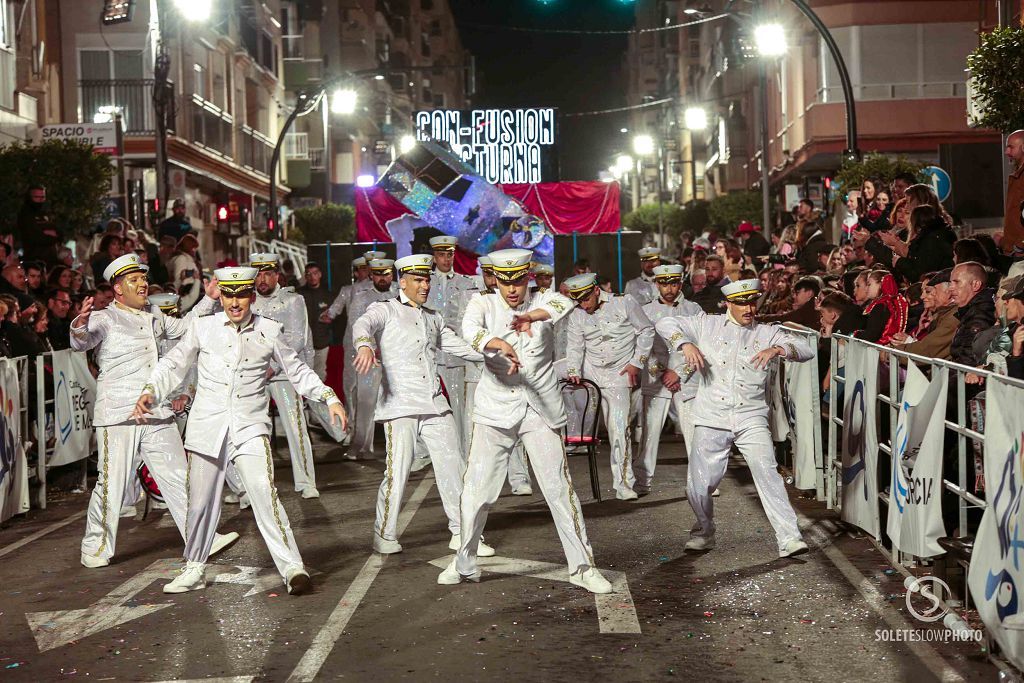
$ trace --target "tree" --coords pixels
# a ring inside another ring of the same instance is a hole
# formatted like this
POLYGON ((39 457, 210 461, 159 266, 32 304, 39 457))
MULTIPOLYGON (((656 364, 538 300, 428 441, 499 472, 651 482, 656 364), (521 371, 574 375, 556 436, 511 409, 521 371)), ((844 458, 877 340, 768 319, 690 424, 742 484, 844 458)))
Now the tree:
POLYGON ((709 202, 708 212, 712 226, 720 231, 734 231, 744 220, 759 225, 762 221, 762 196, 760 192, 754 191, 742 191, 718 195, 709 202))
POLYGON ((318 206, 302 208, 294 211, 295 225, 288 232, 288 240, 309 245, 330 242, 352 242, 355 238, 355 212, 352 206, 337 204, 324 204, 318 206))
POLYGON ((681 213, 681 231, 690 233, 695 236, 702 234, 707 228, 711 221, 709 213, 709 202, 704 200, 697 200, 683 207, 681 213))
POLYGON ((17 142, 0 149, 0 232, 8 234, 14 231, 18 215, 30 185, 41 185, 47 188, 47 200, 54 222, 65 238, 77 235, 89 235, 103 214, 104 200, 109 195, 114 169, 107 155, 94 153, 91 145, 72 140, 49 140, 39 145, 17 142))
POLYGON ((980 35, 979 47, 967 57, 967 66, 979 114, 971 121, 972 125, 993 129, 1006 133, 1024 128, 1024 27, 1005 27, 980 35))
POLYGON ((908 158, 902 155, 892 158, 884 154, 875 152, 866 154, 861 161, 845 160, 840 171, 835 175, 835 181, 844 192, 853 189, 859 189, 866 178, 876 178, 888 185, 896 176, 902 173, 908 173, 917 177, 919 182, 929 184, 930 180, 922 172, 925 164, 908 158))
POLYGON ((642 204, 638 209, 627 214, 622 223, 627 229, 640 231, 646 234, 655 236, 659 234, 659 214, 661 218, 667 240, 676 237, 682 229, 683 221, 681 208, 674 204, 662 204, 660 208, 658 204, 642 204))

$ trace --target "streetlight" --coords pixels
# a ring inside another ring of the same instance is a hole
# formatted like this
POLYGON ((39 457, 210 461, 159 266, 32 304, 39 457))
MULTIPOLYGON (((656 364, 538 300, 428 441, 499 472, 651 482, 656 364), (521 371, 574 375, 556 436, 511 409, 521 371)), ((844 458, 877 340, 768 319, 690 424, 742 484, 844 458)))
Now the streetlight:
POLYGON ((708 118, 707 111, 701 107, 688 107, 684 112, 684 125, 687 130, 706 130, 708 123, 708 118))
POLYGON ((778 23, 769 23, 755 26, 754 35, 756 48, 760 56, 765 57, 778 57, 783 55, 789 50, 784 27, 778 23))
POLYGON ((415 137, 411 135, 406 135, 401 137, 399 144, 399 150, 401 154, 406 154, 414 148, 417 142, 415 137))
MULTIPOLYGON (((637 185, 638 195, 640 185, 639 176, 642 175, 642 158, 655 155, 655 142, 652 136, 646 134, 636 135, 633 141, 633 147, 634 151, 641 159, 638 164, 638 180, 637 185)), ((662 172, 659 164, 657 176, 657 192, 658 212, 659 234, 659 244, 663 249, 665 246, 662 195, 662 172)))
POLYGON ((331 98, 331 112, 337 114, 351 114, 355 112, 358 97, 356 91, 350 88, 340 89, 334 91, 331 98))
POLYGON ((757 51, 762 58, 758 66, 759 80, 759 99, 761 135, 761 174, 762 196, 762 214, 764 237, 770 244, 771 240, 770 186, 769 144, 769 134, 767 60, 785 55, 788 48, 785 31, 782 25, 777 23, 760 24, 753 29, 757 51))
POLYGON ((199 22, 208 20, 212 12, 212 0, 174 0, 178 12, 187 20, 193 22, 199 22))
POLYGON ((634 168, 634 161, 632 157, 626 154, 622 154, 616 158, 614 168, 619 175, 624 175, 629 172, 634 168))
POLYGON ((654 139, 649 135, 644 134, 642 135, 637 135, 633 141, 633 148, 635 153, 639 156, 649 156, 653 154, 655 150, 654 139))

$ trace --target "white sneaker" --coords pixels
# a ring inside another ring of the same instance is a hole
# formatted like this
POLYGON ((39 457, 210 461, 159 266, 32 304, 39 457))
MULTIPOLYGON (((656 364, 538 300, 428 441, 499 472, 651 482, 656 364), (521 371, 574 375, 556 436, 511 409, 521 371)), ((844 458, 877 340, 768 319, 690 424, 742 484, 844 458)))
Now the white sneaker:
POLYGON ((686 543, 684 547, 687 550, 702 551, 714 549, 716 543, 714 535, 706 536, 693 535, 686 543))
POLYGON ((205 564, 200 562, 195 562, 189 561, 180 571, 177 577, 163 586, 163 592, 169 594, 174 594, 183 593, 196 590, 201 590, 206 588, 205 574, 205 564))
POLYGON ((314 487, 307 487, 301 491, 301 497, 304 499, 312 499, 319 498, 320 494, 318 490, 314 487))
POLYGON ((81 553, 81 564, 87 568, 99 568, 108 566, 110 563, 109 559, 98 557, 84 553, 81 553))
POLYGON ((413 460, 411 468, 411 472, 418 472, 425 469, 430 466, 432 462, 430 458, 417 458, 413 460))
POLYGON ((240 503, 240 499, 238 495, 232 492, 226 493, 223 498, 223 503, 225 504, 236 505, 240 503))
POLYGON ((720 495, 720 490, 716 488, 712 493, 711 496, 714 497, 719 497, 720 495))
MULTIPOLYGON (((478 544, 477 557, 491 557, 495 555, 495 549, 484 542, 482 536, 478 544)), ((460 535, 452 535, 449 545, 449 549, 457 551, 461 546, 461 539, 460 535)))
POLYGON ((584 588, 593 593, 598 594, 607 594, 613 592, 611 585, 596 568, 590 567, 584 571, 570 575, 569 579, 571 584, 584 588))
POLYGON ((356 452, 352 450, 347 450, 342 456, 342 460, 354 461, 358 459, 358 456, 356 452))
POLYGON ((236 532, 230 532, 226 534, 222 534, 216 533, 211 547, 210 556, 214 555, 223 550, 235 542, 239 538, 239 534, 236 532))
POLYGON ((531 484, 527 483, 526 484, 522 484, 512 487, 511 493, 515 496, 529 496, 533 495, 533 490, 531 484))
POLYGON ((285 580, 289 595, 298 595, 307 592, 311 586, 311 580, 309 574, 301 567, 293 567, 287 570, 285 580))
POLYGON ((137 513, 135 505, 126 505, 121 508, 119 515, 120 518, 130 518, 135 517, 137 513))
POLYGON ((167 510, 168 508, 167 503, 154 500, 151 503, 151 508, 154 510, 167 510))
POLYGON ((396 540, 389 540, 381 538, 378 534, 375 534, 373 538, 373 549, 377 552, 384 555, 395 554, 402 552, 403 548, 396 540))
POLYGON ((810 549, 802 539, 794 539, 787 542, 779 552, 780 558, 793 557, 807 553, 810 549))
POLYGON ((464 580, 475 582, 479 582, 481 574, 479 568, 474 574, 467 576, 462 576, 458 571, 456 567, 456 560, 453 559, 447 568, 438 576, 437 583, 440 585, 456 585, 460 583, 464 580))
POLYGON ((625 491, 616 491, 616 499, 626 501, 635 500, 638 498, 638 494, 632 489, 629 489, 625 491))

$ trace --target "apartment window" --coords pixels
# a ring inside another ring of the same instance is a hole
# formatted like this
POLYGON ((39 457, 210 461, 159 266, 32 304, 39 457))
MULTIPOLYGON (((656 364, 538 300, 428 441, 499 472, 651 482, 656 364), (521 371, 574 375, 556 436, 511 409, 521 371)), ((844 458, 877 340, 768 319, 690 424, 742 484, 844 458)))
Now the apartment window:
POLYGON ((422 31, 421 36, 421 51, 423 56, 428 57, 431 55, 430 40, 428 33, 422 31))
POLYGON ((193 94, 198 97, 204 100, 210 100, 206 75, 206 71, 204 66, 199 64, 194 64, 193 71, 193 94))
POLYGON ((152 82, 144 80, 145 72, 143 53, 139 50, 120 50, 88 49, 79 51, 80 105, 80 119, 84 122, 92 122, 96 115, 113 106, 122 114, 126 131, 146 131, 154 128, 151 118, 152 82))
POLYGON ((12 9, 9 5, 8 0, 0 0, 0 107, 13 110, 15 105, 14 94, 16 87, 16 61, 14 49, 15 38, 11 13, 12 9))
POLYGON ((433 19, 430 24, 430 36, 440 36, 442 32, 442 27, 440 19, 433 19))
POLYGON ((700 56, 700 39, 689 39, 688 44, 688 54, 691 59, 698 59, 700 56))

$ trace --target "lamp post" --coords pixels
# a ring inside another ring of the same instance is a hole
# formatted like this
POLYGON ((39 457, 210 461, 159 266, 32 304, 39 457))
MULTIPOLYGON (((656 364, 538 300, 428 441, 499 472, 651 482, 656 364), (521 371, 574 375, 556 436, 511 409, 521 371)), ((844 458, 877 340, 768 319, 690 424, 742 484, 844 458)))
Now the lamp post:
POLYGON ((769 153, 769 134, 767 60, 784 55, 788 48, 784 28, 776 22, 757 26, 754 33, 757 50, 761 58, 758 65, 759 89, 761 168, 762 210, 762 229, 766 240, 771 244, 770 176, 769 153))
POLYGON ((697 185, 696 158, 694 147, 694 132, 706 130, 708 123, 708 116, 707 111, 702 107, 696 106, 692 106, 684 109, 684 127, 689 131, 690 149, 690 159, 682 162, 690 165, 690 171, 691 189, 690 196, 692 201, 696 203, 697 195, 697 185))
MULTIPOLYGON (((634 152, 638 157, 637 165, 638 173, 638 181, 637 186, 639 191, 640 183, 639 175, 642 175, 643 167, 643 158, 653 155, 655 151, 655 143, 652 136, 646 134, 636 135, 633 141, 633 148, 634 152)), ((657 188, 659 212, 658 214, 659 234, 659 239, 662 246, 664 242, 664 235, 663 214, 661 204, 661 197, 662 193, 660 168, 659 167, 657 188)), ((636 201, 639 202, 639 196, 636 201)))

